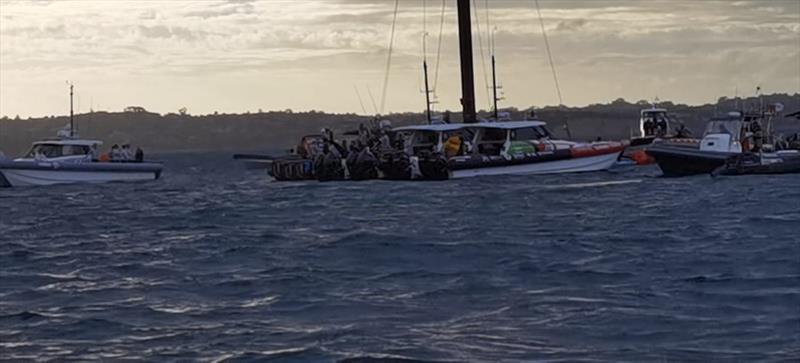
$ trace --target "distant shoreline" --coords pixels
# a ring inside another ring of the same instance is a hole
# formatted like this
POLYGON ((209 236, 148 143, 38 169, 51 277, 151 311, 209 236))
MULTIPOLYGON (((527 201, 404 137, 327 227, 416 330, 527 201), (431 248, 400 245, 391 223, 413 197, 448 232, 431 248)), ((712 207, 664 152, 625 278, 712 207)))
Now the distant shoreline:
MULTIPOLYGON (((81 137, 104 140, 106 149, 114 144, 128 143, 139 146, 151 153, 227 152, 289 150, 303 135, 319 133, 322 128, 332 128, 337 134, 357 128, 360 123, 368 122, 374 117, 352 114, 331 114, 315 111, 308 112, 274 111, 238 114, 184 115, 172 113, 162 115, 138 108, 125 112, 96 112, 76 115, 75 124, 81 137)), ((627 139, 633 130, 638 129, 639 110, 652 106, 644 101, 632 103, 619 99, 613 102, 582 107, 547 107, 536 110, 538 117, 546 122, 557 137, 566 137, 564 127, 567 123, 575 140, 613 139, 627 139)), ((0 118, 0 149, 8 156, 15 156, 25 152, 33 141, 47 137, 54 137, 57 131, 69 123, 68 115, 26 119, 0 118)), ((657 106, 665 108, 697 134, 702 134, 707 119, 716 113, 734 110, 736 105, 757 105, 759 100, 755 98, 737 99, 722 98, 714 105, 691 106, 662 102, 657 106)), ((800 92, 792 95, 776 94, 763 96, 765 104, 779 102, 785 105, 785 114, 800 110, 800 92)), ((391 121, 394 126, 425 123, 424 112, 391 114, 380 117, 391 121)), ((800 129, 800 122, 794 119, 782 119, 774 125, 779 129, 800 129)), ((500 111, 510 112, 511 119, 523 119, 529 111, 507 108, 500 111)), ((460 112, 451 111, 451 122, 460 122, 460 112)), ((488 116, 488 112, 482 111, 480 116, 488 116)))

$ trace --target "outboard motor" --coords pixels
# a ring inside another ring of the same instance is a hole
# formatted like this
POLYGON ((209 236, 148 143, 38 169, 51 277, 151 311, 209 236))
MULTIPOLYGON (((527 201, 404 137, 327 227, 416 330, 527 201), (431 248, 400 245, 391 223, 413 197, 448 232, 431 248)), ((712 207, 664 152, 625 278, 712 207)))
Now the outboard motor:
POLYGON ((352 180, 361 180, 378 179, 378 161, 368 148, 364 148, 361 152, 356 154, 355 152, 351 153, 352 158, 348 157, 348 168, 350 172, 350 176, 352 180))
POLYGON ((448 162, 444 155, 440 153, 422 153, 419 157, 419 169, 422 175, 422 179, 427 180, 447 180, 450 176, 450 171, 448 166, 448 162))
POLYGON ((401 151, 394 151, 396 152, 386 153, 381 156, 383 156, 379 167, 387 180, 410 180, 412 175, 411 168, 411 164, 408 155, 401 151))
POLYGON ((327 152, 326 154, 318 156, 315 162, 315 177, 320 181, 343 180, 345 175, 344 169, 341 162, 341 157, 335 153, 331 152, 327 152))

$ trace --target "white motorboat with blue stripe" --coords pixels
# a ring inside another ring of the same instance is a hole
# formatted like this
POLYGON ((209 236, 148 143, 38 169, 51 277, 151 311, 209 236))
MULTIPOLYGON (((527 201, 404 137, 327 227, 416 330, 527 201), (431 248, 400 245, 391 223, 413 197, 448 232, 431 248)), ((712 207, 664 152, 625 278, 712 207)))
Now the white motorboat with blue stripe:
POLYGON ((0 187, 39 186, 59 184, 122 182, 154 180, 160 177, 163 167, 161 162, 144 162, 143 153, 137 152, 138 156, 124 153, 107 159, 98 155, 102 142, 97 140, 83 139, 77 137, 74 126, 72 104, 73 88, 70 84, 70 123, 68 127, 58 132, 58 137, 34 142, 29 152, 22 157, 13 160, 0 156, 0 187))
POLYGON ((6 159, 0 160, 0 186, 12 187, 25 186, 35 186, 76 183, 95 183, 156 180, 160 177, 163 165, 157 162, 115 161, 100 161, 97 157, 97 150, 103 143, 97 140, 65 138, 58 138, 34 142, 32 148, 25 156, 12 160, 6 159))

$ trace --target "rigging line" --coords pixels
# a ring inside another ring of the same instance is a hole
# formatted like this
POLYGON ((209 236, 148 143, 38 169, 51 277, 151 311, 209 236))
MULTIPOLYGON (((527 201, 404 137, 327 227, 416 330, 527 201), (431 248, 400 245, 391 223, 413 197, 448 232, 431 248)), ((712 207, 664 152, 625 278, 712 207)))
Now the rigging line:
POLYGON ((380 113, 383 113, 385 107, 386 95, 388 87, 389 75, 391 64, 391 60, 396 23, 399 5, 399 0, 395 0, 394 12, 391 30, 390 41, 388 50, 384 81, 383 86, 381 102, 380 113))
POLYGON ((490 109, 492 104, 489 89, 489 84, 488 79, 485 59, 482 40, 482 35, 480 25, 479 13, 475 0, 472 3, 475 14, 476 19, 475 23, 477 27, 478 39, 480 56, 485 86, 484 89, 490 109))
POLYGON ((365 107, 361 96, 356 85, 354 83, 353 87, 355 91, 361 108, 364 114, 367 114, 366 108, 365 107))
POLYGON ((559 101, 559 105, 563 105, 563 101, 556 70, 553 60, 552 55, 550 48, 549 43, 544 24, 540 9, 539 2, 538 0, 534 0, 538 15, 541 27, 543 37, 545 44, 548 57, 558 97, 559 101))
POLYGON ((368 94, 370 98, 373 108, 374 111, 377 116, 378 113, 378 109, 374 98, 370 88, 368 84, 366 86, 368 94))
POLYGON ((426 62, 427 60, 427 53, 426 38, 428 34, 427 29, 427 14, 426 16, 427 10, 426 12, 427 6, 427 1, 423 0, 423 40, 422 45, 423 61, 426 62))
POLYGON ((427 1, 425 0, 423 0, 423 34, 427 34, 427 1))
POLYGON ((494 41, 492 31, 490 25, 490 17, 489 4, 489 0, 485 0, 486 20, 486 25, 488 41, 489 49, 491 55, 494 55, 494 41))
POLYGON ((435 92, 438 84, 438 79, 440 59, 441 49, 442 42, 443 28, 445 21, 445 16, 446 0, 442 0, 442 6, 441 11, 439 32, 438 39, 437 52, 435 69, 434 74, 433 87, 432 85, 431 90, 435 92))

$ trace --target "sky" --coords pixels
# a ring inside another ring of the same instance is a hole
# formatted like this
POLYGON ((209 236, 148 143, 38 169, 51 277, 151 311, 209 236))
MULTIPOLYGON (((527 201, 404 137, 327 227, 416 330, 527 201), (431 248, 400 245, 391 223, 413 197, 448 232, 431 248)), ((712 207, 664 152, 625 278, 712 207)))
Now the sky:
MULTIPOLYGON (((459 110, 460 86, 455 0, 399 0, 388 82, 384 82, 395 2, 391 0, 280 0, 250 1, 0 0, 0 115, 32 117, 69 113, 68 80, 76 85, 76 111, 102 110, 119 111, 128 106, 139 106, 158 113, 176 112, 184 106, 190 114, 235 113, 290 109, 365 114, 424 110, 422 59, 427 58, 430 82, 435 87, 436 109, 459 110)), ((757 85, 766 93, 800 93, 800 0, 713 1, 709 0, 635 0, 539 0, 540 8, 562 94, 561 102, 556 91, 534 0, 473 0, 473 39, 477 108, 488 109, 490 97, 489 38, 494 39, 498 83, 502 86, 500 106, 528 107, 563 104, 574 106, 608 102, 621 97, 631 101, 660 99, 689 104, 712 103, 722 96, 753 95, 757 85)))

